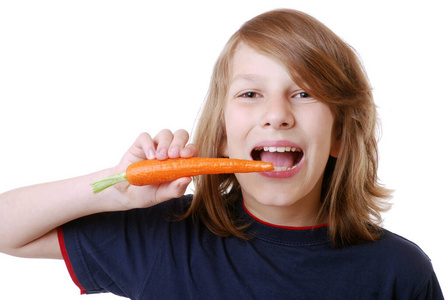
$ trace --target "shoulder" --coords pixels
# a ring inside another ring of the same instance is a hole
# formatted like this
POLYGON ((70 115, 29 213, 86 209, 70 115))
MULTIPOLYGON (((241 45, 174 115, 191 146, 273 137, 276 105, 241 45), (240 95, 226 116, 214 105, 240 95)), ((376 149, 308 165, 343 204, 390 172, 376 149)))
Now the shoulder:
POLYGON ((386 229, 382 229, 380 233, 379 239, 341 248, 341 253, 349 257, 353 263, 358 263, 369 270, 390 278, 398 278, 402 276, 414 275, 418 278, 426 277, 433 271, 431 261, 424 251, 415 243, 405 238, 386 229))
POLYGON ((413 264, 417 265, 430 267, 431 263, 429 258, 423 250, 415 243, 399 235, 394 233, 387 230, 383 230, 381 237, 378 241, 374 243, 380 252, 389 260, 393 260, 399 262, 405 263, 405 265, 413 264))
POLYGON ((431 261, 427 254, 415 243, 399 235, 387 230, 383 230, 381 238, 375 242, 371 243, 373 253, 377 255, 375 261, 389 279, 394 282, 399 291, 408 290, 413 290, 414 294, 424 289, 435 275, 431 261))
POLYGON ((184 196, 179 198, 170 200, 145 209, 137 209, 126 211, 100 213, 78 219, 64 225, 62 229, 63 247, 66 254, 64 258, 68 263, 69 269, 83 291, 90 293, 109 291, 122 296, 127 296, 131 295, 140 289, 148 275, 147 270, 151 270, 155 264, 159 263, 158 259, 174 251, 170 247, 173 241, 179 241, 191 227, 189 222, 171 222, 178 216, 190 205, 192 196, 184 196))
POLYGON ((408 290, 412 291, 412 298, 419 299, 443 299, 440 287, 430 259, 426 253, 415 243, 397 234, 384 229, 381 238, 376 242, 372 243, 379 254, 381 258, 382 262, 379 263, 379 267, 384 268, 387 272, 390 278, 395 284, 398 291, 408 290))
POLYGON ((422 278, 428 276, 433 270, 430 258, 426 254, 417 244, 397 234, 383 228, 380 238, 377 241, 364 243, 361 247, 366 255, 377 264, 377 266, 395 277, 396 276, 407 276, 412 273, 416 277, 422 278))

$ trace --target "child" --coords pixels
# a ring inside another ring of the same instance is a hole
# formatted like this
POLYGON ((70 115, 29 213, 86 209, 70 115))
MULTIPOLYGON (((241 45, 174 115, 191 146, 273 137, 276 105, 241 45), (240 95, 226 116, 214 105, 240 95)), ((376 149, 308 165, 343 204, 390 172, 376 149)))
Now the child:
POLYGON ((145 133, 140 135, 116 167, 76 178, 19 189, 0 195, 0 251, 17 256, 63 258, 72 277, 83 293, 109 292, 134 299, 287 299, 291 298, 334 299, 443 299, 441 291, 429 259, 416 245, 380 227, 381 212, 386 210, 389 191, 378 185, 377 178, 376 110, 366 76, 353 50, 322 24, 306 14, 290 10, 276 10, 258 16, 244 24, 229 40, 215 66, 207 99, 197 126, 193 144, 188 144, 189 136, 183 129, 173 133, 165 129, 153 138, 145 133), (144 159, 162 159, 193 156, 241 158, 273 162, 277 170, 266 173, 199 176, 194 179, 196 187, 194 196, 184 194, 192 178, 184 178, 154 186, 136 187, 121 183, 96 195, 92 193, 89 183, 102 177, 124 171, 129 164, 144 159))

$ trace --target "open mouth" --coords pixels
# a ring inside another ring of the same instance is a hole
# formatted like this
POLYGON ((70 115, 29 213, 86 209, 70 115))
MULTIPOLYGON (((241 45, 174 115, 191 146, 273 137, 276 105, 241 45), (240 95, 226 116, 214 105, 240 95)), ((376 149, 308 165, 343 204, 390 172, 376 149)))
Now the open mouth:
POLYGON ((301 149, 293 147, 269 147, 266 146, 262 147, 257 147, 252 150, 251 155, 254 160, 268 162, 273 163, 276 171, 285 171, 293 169, 298 165, 303 157, 303 152, 301 149))

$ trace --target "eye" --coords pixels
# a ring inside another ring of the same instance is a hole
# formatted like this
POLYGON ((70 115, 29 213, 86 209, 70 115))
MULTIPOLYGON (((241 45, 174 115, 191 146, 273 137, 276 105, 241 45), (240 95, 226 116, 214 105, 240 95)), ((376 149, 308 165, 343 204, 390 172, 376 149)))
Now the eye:
POLYGON ((293 96, 296 98, 304 98, 302 99, 312 98, 312 96, 307 93, 303 91, 301 92, 299 92, 293 96))
POLYGON ((246 92, 238 95, 238 97, 245 98, 256 98, 261 97, 261 95, 255 92, 249 91, 250 92, 246 92))

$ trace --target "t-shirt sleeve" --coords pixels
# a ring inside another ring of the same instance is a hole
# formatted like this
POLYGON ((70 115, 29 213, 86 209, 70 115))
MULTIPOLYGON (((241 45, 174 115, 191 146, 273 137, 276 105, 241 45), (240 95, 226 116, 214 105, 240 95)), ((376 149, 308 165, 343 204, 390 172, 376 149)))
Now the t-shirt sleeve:
POLYGON ((151 269, 157 262, 157 257, 160 257, 162 249, 158 246, 169 238, 169 226, 170 221, 176 213, 174 207, 186 207, 183 198, 169 201, 150 208, 119 212, 102 213, 84 217, 70 222, 59 228, 58 235, 62 253, 68 270, 75 284, 80 288, 81 294, 88 294, 110 292, 120 296, 132 298, 137 294, 151 269))
POLYGON ((417 294, 414 299, 421 300, 443 300, 444 298, 441 288, 436 275, 434 271, 432 271, 425 285, 421 288, 417 294))
POLYGON ((380 271, 385 272, 389 271, 393 275, 394 299, 442 300, 444 299, 439 282, 433 268, 431 260, 419 246, 403 237, 389 232, 387 235, 390 243, 384 244, 380 253, 384 258, 384 262, 390 266, 390 268, 385 267, 380 271))

